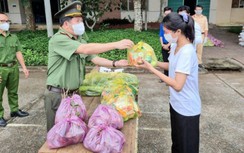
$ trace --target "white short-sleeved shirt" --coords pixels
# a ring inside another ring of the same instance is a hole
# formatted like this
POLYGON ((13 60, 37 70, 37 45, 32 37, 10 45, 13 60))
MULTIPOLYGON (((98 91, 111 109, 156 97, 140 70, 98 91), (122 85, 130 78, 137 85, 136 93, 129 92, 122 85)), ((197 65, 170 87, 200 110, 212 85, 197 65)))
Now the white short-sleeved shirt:
POLYGON ((195 48, 192 44, 188 44, 184 46, 175 54, 175 51, 177 44, 172 44, 171 46, 171 50, 169 58, 169 77, 174 79, 177 72, 183 73, 187 75, 186 81, 181 91, 179 92, 178 92, 171 87, 169 87, 170 91, 170 103, 176 112, 185 116, 192 116, 199 115, 201 112, 201 102, 199 94, 198 79, 198 62, 195 48))
POLYGON ((202 31, 200 25, 196 22, 194 22, 195 35, 195 39, 193 43, 196 48, 197 43, 198 44, 201 44, 203 42, 202 37, 202 31))

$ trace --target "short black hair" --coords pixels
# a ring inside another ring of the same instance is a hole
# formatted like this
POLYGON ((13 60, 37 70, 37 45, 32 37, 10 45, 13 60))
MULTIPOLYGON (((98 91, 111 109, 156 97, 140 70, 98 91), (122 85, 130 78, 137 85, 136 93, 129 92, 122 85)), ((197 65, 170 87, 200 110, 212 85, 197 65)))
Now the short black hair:
POLYGON ((173 9, 170 7, 165 7, 163 11, 165 12, 171 10, 169 11, 173 12, 173 9))
POLYGON ((201 5, 196 5, 195 8, 196 10, 196 7, 201 7, 199 8, 203 9, 203 6, 201 5))
POLYGON ((59 19, 60 26, 64 26, 63 25, 65 21, 69 21, 74 17, 66 16, 68 17, 64 17, 59 19))
POLYGON ((190 11, 190 7, 186 5, 182 5, 184 6, 180 6, 177 10, 177 14, 178 13, 182 11, 186 11, 189 15, 190 11))
POLYGON ((0 10, 0 14, 6 15, 6 13, 1 11, 0 10))

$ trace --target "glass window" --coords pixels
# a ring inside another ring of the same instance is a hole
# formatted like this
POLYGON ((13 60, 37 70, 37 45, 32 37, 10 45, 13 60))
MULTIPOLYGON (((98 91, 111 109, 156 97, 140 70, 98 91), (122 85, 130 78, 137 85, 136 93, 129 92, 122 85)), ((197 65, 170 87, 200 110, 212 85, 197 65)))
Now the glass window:
POLYGON ((3 12, 8 13, 9 11, 8 5, 8 1, 6 0, 0 0, 0 11, 3 12))
POLYGON ((244 0, 232 0, 232 8, 244 8, 244 0))
POLYGON ((121 10, 127 11, 134 10, 134 4, 133 0, 121 0, 121 10))
MULTIPOLYGON (((134 1, 132 0, 121 0, 121 10, 128 11, 133 11, 134 9, 134 1)), ((142 6, 141 6, 143 11, 144 10, 146 9, 145 5, 145 1, 147 0, 141 0, 142 6)))
POLYGON ((244 8, 244 0, 240 0, 240 8, 244 8))

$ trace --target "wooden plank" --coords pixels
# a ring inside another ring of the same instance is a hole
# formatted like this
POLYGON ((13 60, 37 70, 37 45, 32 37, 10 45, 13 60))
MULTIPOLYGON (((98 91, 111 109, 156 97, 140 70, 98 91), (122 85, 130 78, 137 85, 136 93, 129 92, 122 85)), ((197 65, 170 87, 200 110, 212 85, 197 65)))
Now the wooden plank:
POLYGON ((123 132, 121 133, 124 133, 126 140, 126 142, 123 148, 123 153, 137 153, 137 130, 138 118, 134 119, 132 119, 125 122, 124 126, 121 131, 123 132))
MULTIPOLYGON (((122 153, 137 153, 137 147, 138 129, 138 118, 134 119, 131 119, 125 122, 124 125, 124 126, 121 131, 124 133, 126 141, 125 145, 124 145, 122 153)), ((41 148, 38 153, 93 153, 89 151, 81 144, 81 143, 68 146, 63 148, 55 149, 49 149, 47 145, 47 142, 45 142, 43 146, 41 148)), ((100 97, 82 97, 82 99, 87 109, 88 114, 89 118, 100 103, 100 97)))
POLYGON ((89 97, 82 97, 83 101, 85 104, 86 105, 90 104, 89 105, 89 109, 87 109, 88 116, 90 117, 94 111, 100 103, 100 99, 102 98, 98 97, 92 97, 92 99, 89 97))
POLYGON ((94 97, 82 97, 82 100, 85 105, 87 110, 89 110, 91 102, 93 101, 94 97))
POLYGON ((66 147, 62 148, 59 148, 57 152, 58 153, 92 153, 92 152, 88 150, 84 147, 82 143, 77 144, 71 145, 70 145, 66 147))
POLYGON ((40 149, 39 149, 38 153, 57 153, 57 149, 49 149, 47 142, 46 141, 40 149))

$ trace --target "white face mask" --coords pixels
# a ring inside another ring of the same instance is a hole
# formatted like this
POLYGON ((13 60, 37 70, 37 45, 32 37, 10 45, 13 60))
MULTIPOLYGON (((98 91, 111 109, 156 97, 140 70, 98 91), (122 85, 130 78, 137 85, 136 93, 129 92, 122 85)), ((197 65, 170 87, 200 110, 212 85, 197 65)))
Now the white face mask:
POLYGON ((6 22, 1 24, 0 25, 0 29, 4 31, 8 31, 10 26, 10 24, 6 22))
POLYGON ((171 34, 170 33, 168 34, 164 34, 165 39, 169 42, 172 43, 176 43, 178 39, 179 38, 173 38, 171 34))
POLYGON ((73 31, 74 29, 74 34, 80 36, 78 35, 82 35, 85 31, 85 27, 83 22, 80 23, 72 25, 73 31))
POLYGON ((195 13, 198 15, 202 14, 202 10, 195 10, 195 13))

